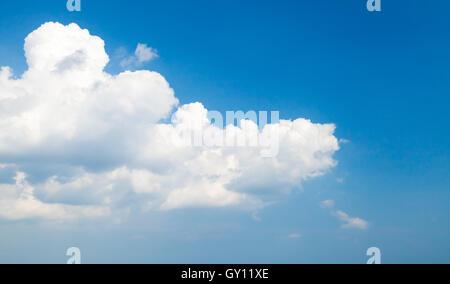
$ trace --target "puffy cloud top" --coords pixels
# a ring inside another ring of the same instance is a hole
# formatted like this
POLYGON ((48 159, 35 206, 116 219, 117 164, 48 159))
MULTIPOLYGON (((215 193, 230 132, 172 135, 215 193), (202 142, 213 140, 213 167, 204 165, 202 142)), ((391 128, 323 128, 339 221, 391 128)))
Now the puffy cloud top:
POLYGON ((89 31, 85 29, 81 30, 79 26, 75 24, 71 24, 67 26, 57 23, 48 23, 43 25, 38 29, 30 34, 25 40, 25 54, 30 70, 44 72, 52 72, 61 73, 65 71, 76 71, 97 73, 101 73, 108 62, 109 58, 104 49, 104 42, 101 38, 90 35, 89 31))
MULTIPOLYGON (((256 147, 192 147, 175 143, 174 138, 182 132, 207 129, 218 135, 237 133, 252 135, 259 132, 257 124, 246 120, 241 127, 231 126, 220 128, 211 124, 206 108, 199 102, 178 107, 178 102, 168 82, 159 73, 147 71, 126 72, 116 75, 107 74, 104 69, 109 60, 104 48, 104 41, 73 23, 67 26, 56 23, 46 23, 25 39, 25 53, 29 68, 19 79, 14 79, 12 69, 2 66, 0 73, 0 170, 13 169, 16 173, 9 183, 0 183, 0 217, 12 220, 35 218, 58 220, 128 214, 133 211, 168 210, 190 207, 232 207, 250 210, 258 210, 299 186, 302 181, 322 175, 337 164, 332 155, 340 148, 334 134, 335 126, 331 124, 315 124, 305 119, 281 120, 278 125, 279 154, 272 158, 263 158, 256 147), (159 122, 169 117, 173 113, 173 123, 159 122)), ((262 132, 270 130, 275 125, 268 125, 262 132)))

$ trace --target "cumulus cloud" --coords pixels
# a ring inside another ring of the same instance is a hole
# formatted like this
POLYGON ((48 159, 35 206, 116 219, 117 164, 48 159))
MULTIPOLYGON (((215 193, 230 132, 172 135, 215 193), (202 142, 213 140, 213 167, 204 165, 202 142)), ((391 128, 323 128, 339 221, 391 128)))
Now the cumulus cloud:
POLYGON ((121 65, 122 67, 126 67, 139 66, 143 64, 153 60, 159 57, 157 50, 145 44, 139 43, 138 44, 133 56, 130 56, 126 58, 121 61, 121 65))
MULTIPOLYGON (((110 60, 105 51, 103 40, 74 24, 45 23, 25 39, 25 54, 29 69, 17 79, 10 67, 2 67, 0 73, 0 165, 14 164, 17 171, 10 184, 0 184, 0 218, 18 220, 31 218, 64 220, 84 217, 91 218, 153 210, 163 211, 196 207, 219 208, 237 208, 255 212, 286 195, 305 180, 321 176, 337 164, 332 155, 339 150, 339 143, 334 134, 335 126, 331 124, 316 124, 306 119, 282 120, 278 123, 279 153, 273 158, 263 158, 258 147, 211 147, 200 145, 196 147, 175 143, 180 133, 201 129, 225 136, 230 133, 254 134, 261 130, 251 121, 243 121, 239 127, 230 125, 222 129, 212 124, 208 118, 208 111, 200 102, 180 106, 172 88, 162 75, 151 71, 124 72, 117 75, 108 74, 103 69, 110 60), (43 176, 27 179, 29 172, 38 172, 43 176), (172 116, 172 123, 161 123, 172 116)), ((153 56, 146 46, 137 47, 136 60, 150 60, 153 56)), ((260 132, 269 131, 275 125, 268 125, 260 132)))

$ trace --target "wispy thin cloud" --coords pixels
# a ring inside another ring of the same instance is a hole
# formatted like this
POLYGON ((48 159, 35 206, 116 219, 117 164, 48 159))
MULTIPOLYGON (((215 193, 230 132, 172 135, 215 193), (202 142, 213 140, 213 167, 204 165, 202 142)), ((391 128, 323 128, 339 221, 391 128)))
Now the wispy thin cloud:
POLYGON ((341 144, 346 144, 351 143, 351 141, 347 139, 340 139, 339 142, 341 144))
POLYGON ((324 200, 326 201, 322 201, 320 204, 321 207, 324 208, 333 208, 335 206, 335 202, 332 200, 324 200))
POLYGON ((302 237, 300 234, 295 233, 290 235, 289 234, 288 238, 293 239, 298 239, 302 237))
POLYGON ((338 210, 332 214, 337 217, 340 221, 345 223, 341 227, 345 229, 350 229, 352 228, 364 230, 368 229, 369 225, 370 224, 366 221, 360 218, 355 217, 351 217, 346 213, 342 211, 338 210))
POLYGON ((258 212, 253 212, 252 215, 252 219, 257 222, 262 222, 262 220, 260 216, 259 217, 258 212))
MULTIPOLYGON (((368 229, 369 225, 369 222, 357 217, 352 217, 350 216, 346 213, 341 210, 334 210, 330 213, 339 220, 344 223, 342 226, 343 229, 357 229, 364 230, 368 229)), ((320 203, 321 208, 334 209, 335 207, 335 201, 333 200, 325 200, 320 203)))
POLYGON ((134 53, 134 55, 126 57, 126 58, 121 61, 120 65, 125 68, 130 67, 138 67, 145 63, 149 62, 159 57, 157 50, 151 47, 150 47, 146 44, 138 43, 137 47, 134 53))

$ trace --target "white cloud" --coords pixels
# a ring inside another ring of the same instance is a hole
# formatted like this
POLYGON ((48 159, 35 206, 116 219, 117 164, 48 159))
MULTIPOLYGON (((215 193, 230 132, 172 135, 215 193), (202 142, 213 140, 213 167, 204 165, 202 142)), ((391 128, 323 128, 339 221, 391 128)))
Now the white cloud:
POLYGON ((261 217, 259 216, 257 211, 255 211, 251 214, 253 215, 251 216, 253 220, 257 222, 261 222, 263 221, 261 217))
POLYGON ((0 169, 3 169, 12 167, 15 165, 7 164, 0 164, 0 169))
MULTIPOLYGON (((369 225, 369 223, 361 218, 351 217, 346 213, 340 210, 335 210, 337 211, 332 211, 332 215, 336 217, 342 222, 343 222, 342 228, 347 229, 354 228, 363 230, 368 229, 369 225)), ((333 209, 335 206, 335 201, 333 200, 326 200, 322 202, 321 201, 320 206, 323 208, 333 209)))
POLYGON ((339 142, 341 144, 347 144, 351 143, 351 141, 347 139, 340 139, 339 142))
POLYGON ((354 228, 364 230, 368 228, 369 227, 369 223, 368 222, 364 220, 359 218, 351 217, 346 213, 342 211, 337 211, 332 214, 335 216, 341 221, 345 223, 342 227, 346 229, 354 228))
POLYGON ((120 65, 123 67, 136 67, 153 60, 159 57, 157 50, 154 49, 145 44, 138 43, 137 47, 133 56, 130 56, 122 60, 120 65))
POLYGON ((143 44, 139 43, 135 51, 135 55, 138 61, 138 62, 143 63, 150 61, 158 57, 158 54, 156 50, 150 47, 149 47, 145 44, 143 44))
POLYGON ((321 203, 321 207, 324 208, 333 208, 335 206, 335 202, 332 200, 326 200, 322 202, 321 203))
MULTIPOLYGON (((177 109, 178 101, 165 78, 158 73, 149 71, 127 72, 116 75, 107 74, 104 69, 109 60, 104 48, 104 41, 73 24, 66 26, 56 23, 46 23, 25 39, 25 53, 29 68, 21 77, 15 79, 11 68, 2 67, 0 73, 0 164, 14 164, 18 171, 15 184, 0 184, 0 217, 12 220, 31 218, 52 219, 73 219, 79 217, 98 217, 112 214, 114 219, 122 219, 120 215, 130 211, 163 210, 196 207, 224 207, 245 209, 254 212, 287 194, 305 180, 321 176, 338 163, 332 158, 340 144, 334 135, 335 126, 331 124, 315 124, 305 119, 281 120, 279 124, 279 155, 269 159, 262 158, 258 148, 210 147, 188 147, 175 144, 173 138, 182 131, 188 131, 199 126, 218 133, 227 131, 244 132, 257 131, 257 127, 250 122, 243 123, 242 129, 232 126, 226 129, 219 129, 209 123, 206 109, 201 103, 189 104, 177 109), (24 167, 29 171, 46 169, 46 175, 30 184, 25 177, 24 167), (163 119, 168 118, 175 110, 174 123, 160 123, 163 119), (57 172, 52 169, 65 169, 57 172)), ((138 55, 143 61, 150 58, 144 45, 138 55)))
POLYGON ((0 217, 10 220, 16 220, 30 218, 41 218, 53 220, 60 220, 75 219, 81 217, 101 217, 109 214, 109 208, 105 207, 89 206, 77 206, 61 204, 54 204, 44 203, 39 200, 37 200, 34 194, 35 189, 26 181, 26 176, 23 172, 18 172, 15 177, 15 184, 10 185, 0 184, 0 217))

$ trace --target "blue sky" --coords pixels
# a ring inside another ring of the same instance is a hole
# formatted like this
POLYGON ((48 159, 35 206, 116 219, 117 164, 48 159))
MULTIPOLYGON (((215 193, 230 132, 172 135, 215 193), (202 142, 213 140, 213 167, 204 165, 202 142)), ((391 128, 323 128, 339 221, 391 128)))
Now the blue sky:
MULTIPOLYGON (((27 69, 23 48, 24 38, 45 22, 76 23, 104 40, 111 60, 106 70, 114 75, 122 72, 120 50, 132 54, 138 43, 145 43, 157 50, 160 57, 139 67, 159 72, 169 82, 181 104, 199 101, 209 110, 278 110, 282 119, 308 118, 317 123, 336 123, 336 138, 348 140, 334 156, 339 165, 329 170, 324 176, 306 181, 290 194, 258 212, 259 222, 248 212, 223 208, 200 208, 138 214, 119 226, 96 221, 79 221, 71 225, 33 220, 8 221, 0 219, 0 262, 66 262, 65 250, 73 245, 82 248, 84 262, 207 263, 366 263, 366 249, 375 245, 381 249, 384 263, 449 263, 450 257, 449 129, 450 55, 450 3, 444 0, 426 1, 382 1, 382 13, 368 13, 364 0, 338 1, 199 0, 195 1, 82 1, 82 13, 68 13, 64 0, 44 1, 0 1, 0 66, 10 66, 19 75, 27 69), (343 229, 339 220, 319 204, 325 200, 333 200, 336 208, 370 223, 369 229, 343 229), (301 238, 289 238, 296 233, 301 238)), ((0 171, 1 181, 12 178, 8 169, 0 171)), ((44 179, 36 168, 30 179, 44 179)))

